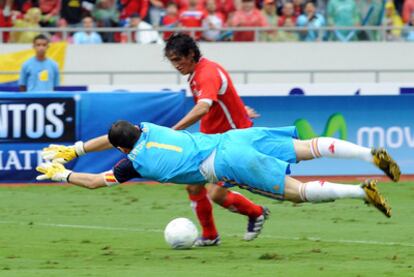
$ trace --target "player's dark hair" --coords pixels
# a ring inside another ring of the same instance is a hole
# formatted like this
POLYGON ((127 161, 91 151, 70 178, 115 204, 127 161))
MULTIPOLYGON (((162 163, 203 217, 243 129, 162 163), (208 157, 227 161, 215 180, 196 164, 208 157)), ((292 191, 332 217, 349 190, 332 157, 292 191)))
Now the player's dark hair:
POLYGON ((141 130, 136 126, 127 121, 123 120, 118 120, 120 121, 114 122, 108 132, 108 138, 111 144, 115 147, 121 147, 129 149, 133 149, 134 145, 138 140, 141 134, 141 130))
POLYGON ((194 62, 198 62, 201 57, 201 53, 199 48, 195 40, 190 36, 186 34, 180 33, 175 33, 169 38, 164 49, 164 54, 167 58, 168 56, 169 55, 174 54, 180 57, 186 56, 185 57, 189 56, 191 52, 194 53, 194 62))
POLYGON ((39 40, 45 40, 49 43, 50 42, 49 38, 45 35, 44 34, 40 34, 36 36, 33 38, 33 43, 34 45, 36 41, 39 40))

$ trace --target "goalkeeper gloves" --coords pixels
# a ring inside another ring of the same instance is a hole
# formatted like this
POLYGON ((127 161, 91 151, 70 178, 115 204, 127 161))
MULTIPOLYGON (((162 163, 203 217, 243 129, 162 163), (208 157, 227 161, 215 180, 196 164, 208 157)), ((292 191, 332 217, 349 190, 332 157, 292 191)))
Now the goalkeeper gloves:
POLYGON ((36 170, 43 174, 36 177, 36 180, 40 181, 45 180, 50 180, 58 182, 68 182, 69 175, 73 172, 71 170, 67 170, 62 164, 55 162, 45 162, 47 163, 43 163, 36 167, 36 170))
POLYGON ((56 162, 59 163, 64 164, 78 157, 86 154, 86 153, 84 149, 84 143, 81 141, 77 141, 74 145, 70 146, 68 146, 52 144, 42 150, 41 154, 42 158, 48 161, 56 162))

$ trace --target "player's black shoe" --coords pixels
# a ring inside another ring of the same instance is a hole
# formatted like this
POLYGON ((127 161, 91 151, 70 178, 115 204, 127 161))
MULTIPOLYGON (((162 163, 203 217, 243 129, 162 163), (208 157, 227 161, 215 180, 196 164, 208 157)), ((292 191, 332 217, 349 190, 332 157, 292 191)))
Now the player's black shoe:
POLYGON ((244 236, 244 240, 249 241, 253 240, 258 237, 258 236, 263 228, 264 224, 266 220, 269 216, 271 211, 267 208, 263 206, 263 210, 262 214, 258 217, 254 218, 249 218, 247 228, 247 230, 244 236))

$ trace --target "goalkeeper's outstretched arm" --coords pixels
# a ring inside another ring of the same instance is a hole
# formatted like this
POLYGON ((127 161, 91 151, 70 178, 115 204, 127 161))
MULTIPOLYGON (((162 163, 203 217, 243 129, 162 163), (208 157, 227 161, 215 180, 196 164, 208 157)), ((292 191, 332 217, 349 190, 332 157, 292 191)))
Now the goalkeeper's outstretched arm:
POLYGON ((43 150, 41 154, 43 159, 64 164, 76 158, 84 155, 90 152, 96 152, 106 150, 114 147, 110 143, 107 134, 102 136, 91 139, 86 142, 78 141, 73 145, 69 146, 52 144, 45 148, 43 150))
POLYGON ((107 186, 104 180, 104 173, 95 174, 85 173, 81 173, 73 172, 67 177, 67 182, 75 185, 90 189, 95 189, 103 187, 107 187, 107 186))
POLYGON ((123 159, 116 163, 112 170, 97 174, 74 172, 65 168, 63 164, 56 162, 46 162, 37 166, 36 170, 42 174, 36 177, 37 181, 49 180, 57 182, 65 182, 90 189, 94 189, 107 186, 109 187, 118 185, 118 184, 126 182, 134 178, 140 178, 142 177, 135 169, 131 161, 127 159, 123 159))
POLYGON ((94 138, 89 140, 84 143, 83 144, 84 151, 85 153, 102 151, 113 148, 113 147, 109 141, 108 136, 109 135, 102 135, 102 136, 94 138))
POLYGON ((37 181, 47 180, 51 180, 57 182, 65 182, 90 189, 94 189, 108 186, 108 184, 105 180, 105 175, 109 172, 99 173, 100 174, 80 173, 74 172, 65 168, 62 164, 55 162, 47 162, 43 163, 36 167, 36 170, 42 174, 36 177, 37 181))

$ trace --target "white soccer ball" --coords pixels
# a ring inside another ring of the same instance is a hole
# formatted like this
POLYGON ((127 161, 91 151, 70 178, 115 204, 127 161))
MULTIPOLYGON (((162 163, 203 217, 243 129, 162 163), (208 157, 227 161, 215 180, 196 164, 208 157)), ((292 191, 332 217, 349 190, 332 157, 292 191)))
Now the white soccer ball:
POLYGON ((176 218, 168 223, 164 231, 164 236, 167 243, 174 249, 187 249, 192 247, 194 243, 198 236, 198 232, 197 228, 193 222, 187 218, 176 218))

